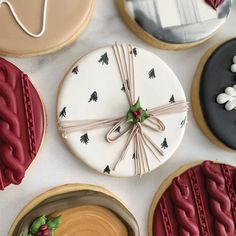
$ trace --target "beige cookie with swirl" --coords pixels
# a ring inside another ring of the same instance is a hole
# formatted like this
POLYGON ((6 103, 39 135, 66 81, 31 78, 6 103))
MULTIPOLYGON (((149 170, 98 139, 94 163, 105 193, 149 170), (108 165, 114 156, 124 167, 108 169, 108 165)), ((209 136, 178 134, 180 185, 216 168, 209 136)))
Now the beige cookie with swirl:
POLYGON ((76 0, 64 1, 59 3, 58 0, 40 0, 36 1, 26 0, 0 0, 0 13, 1 17, 0 26, 0 54, 19 57, 26 56, 33 56, 50 53, 63 48, 78 39, 81 34, 84 30, 89 22, 93 12, 94 4, 94 0, 76 0))

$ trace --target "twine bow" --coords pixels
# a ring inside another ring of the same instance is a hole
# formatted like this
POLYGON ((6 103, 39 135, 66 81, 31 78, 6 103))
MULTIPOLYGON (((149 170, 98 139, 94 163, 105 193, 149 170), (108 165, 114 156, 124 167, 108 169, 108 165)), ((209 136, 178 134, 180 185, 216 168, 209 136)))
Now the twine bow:
MULTIPOLYGON (((121 153, 120 157, 114 165, 113 170, 115 171, 120 162, 125 158, 131 143, 133 143, 134 149, 135 175, 141 175, 150 171, 147 153, 147 149, 151 151, 160 163, 161 159, 164 154, 160 147, 159 148, 143 129, 146 128, 153 130, 160 133, 165 131, 165 126, 161 120, 157 117, 164 115, 183 112, 187 111, 187 105, 185 101, 177 101, 174 103, 165 105, 150 109, 144 110, 140 107, 147 115, 143 120, 134 119, 132 123, 127 120, 129 111, 126 116, 115 118, 82 120, 68 121, 59 121, 59 129, 62 133, 63 137, 67 139, 67 135, 73 132, 89 130, 104 127, 113 127, 107 132, 106 137, 107 142, 114 143, 122 137, 128 135, 127 141, 121 153), (120 133, 116 134, 116 130, 120 127, 125 127, 120 133)), ((117 62, 121 78, 130 107, 132 107, 136 104, 135 85, 135 80, 134 76, 135 74, 133 49, 131 45, 119 45, 115 44, 112 48, 117 62)), ((133 118, 137 118, 136 113, 133 118)))

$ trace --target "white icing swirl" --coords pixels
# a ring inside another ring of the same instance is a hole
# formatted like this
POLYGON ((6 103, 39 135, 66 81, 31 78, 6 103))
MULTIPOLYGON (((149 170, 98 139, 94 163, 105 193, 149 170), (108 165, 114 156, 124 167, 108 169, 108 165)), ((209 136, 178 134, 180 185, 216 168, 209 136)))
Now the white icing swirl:
POLYGON ((18 17, 17 14, 14 9, 13 5, 7 0, 0 0, 0 6, 1 8, 2 4, 6 4, 9 8, 14 18, 17 23, 25 33, 32 37, 37 38, 41 37, 44 33, 46 28, 46 20, 47 12, 48 0, 45 0, 44 2, 43 17, 41 31, 37 34, 35 34, 29 31, 26 27, 21 21, 18 17))

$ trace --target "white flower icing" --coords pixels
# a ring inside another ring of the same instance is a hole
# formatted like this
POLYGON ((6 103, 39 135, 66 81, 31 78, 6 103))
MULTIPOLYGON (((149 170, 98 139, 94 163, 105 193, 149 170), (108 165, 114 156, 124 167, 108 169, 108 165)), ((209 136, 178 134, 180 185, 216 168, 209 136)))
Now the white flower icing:
POLYGON ((233 58, 233 64, 231 66, 231 72, 236 73, 236 54, 233 58))
POLYGON ((228 87, 226 88, 224 93, 219 94, 216 99, 218 104, 225 104, 225 108, 227 111, 236 110, 236 85, 232 86, 234 87, 228 87))
POLYGON ((233 58, 233 63, 236 64, 236 54, 233 58))
POLYGON ((236 73, 236 64, 233 64, 231 67, 231 72, 236 73))

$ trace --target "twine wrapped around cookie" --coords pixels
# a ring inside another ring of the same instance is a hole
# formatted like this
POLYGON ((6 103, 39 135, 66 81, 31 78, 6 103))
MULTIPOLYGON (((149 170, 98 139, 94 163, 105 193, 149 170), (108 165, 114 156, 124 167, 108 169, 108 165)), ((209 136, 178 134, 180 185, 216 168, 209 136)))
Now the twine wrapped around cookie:
POLYGON ((116 44, 112 47, 115 56, 124 88, 130 107, 130 109, 126 116, 115 118, 93 119, 84 120, 66 121, 59 121, 58 124, 63 137, 67 138, 68 134, 73 132, 89 130, 109 126, 113 127, 107 132, 106 137, 107 142, 112 143, 127 135, 129 136, 120 156, 113 168, 115 171, 119 163, 124 159, 129 148, 132 142, 134 146, 135 175, 141 175, 150 171, 150 168, 147 155, 147 150, 151 151, 158 161, 161 161, 161 157, 165 155, 163 152, 148 135, 144 130, 144 128, 150 129, 159 132, 165 132, 165 126, 159 118, 162 115, 185 112, 187 111, 187 103, 184 101, 177 101, 174 103, 168 104, 150 109, 145 110, 141 108, 139 100, 137 100, 135 92, 135 74, 133 50, 132 46, 123 44, 121 45, 116 44), (120 133, 114 134, 118 127, 124 127, 120 133))

